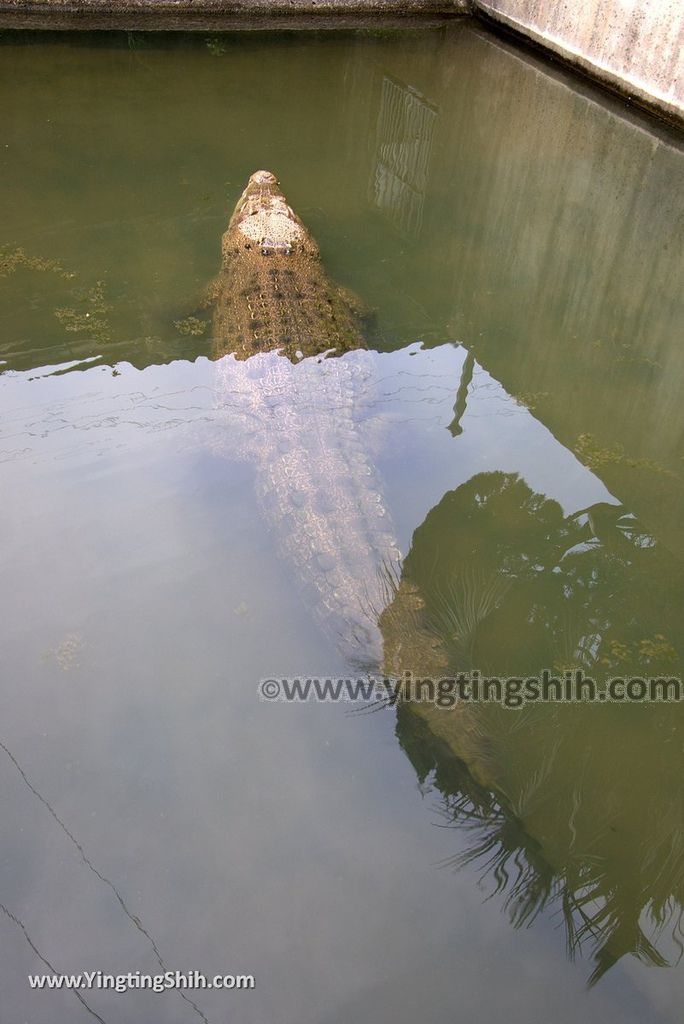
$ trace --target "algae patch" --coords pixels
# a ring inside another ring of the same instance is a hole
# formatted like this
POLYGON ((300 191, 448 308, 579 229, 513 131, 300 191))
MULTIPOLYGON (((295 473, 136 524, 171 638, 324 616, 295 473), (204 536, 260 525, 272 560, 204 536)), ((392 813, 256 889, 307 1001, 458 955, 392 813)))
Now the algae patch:
POLYGON ((102 281, 98 281, 94 287, 76 293, 78 306, 72 307, 62 307, 55 310, 55 316, 66 331, 72 333, 87 332, 95 340, 101 342, 108 342, 111 338, 110 324, 106 314, 110 312, 112 308, 104 299, 104 286, 102 281))
POLYGON ((626 455, 623 446, 619 444, 609 447, 601 447, 593 435, 585 433, 578 436, 574 447, 575 453, 588 468, 595 470, 606 466, 613 465, 645 470, 674 478, 677 474, 659 463, 652 460, 631 458, 626 455))
POLYGON ((173 322, 175 327, 181 334, 188 336, 204 336, 208 327, 208 323, 194 316, 190 316, 185 319, 173 322))
POLYGON ((0 277, 9 276, 21 268, 42 272, 53 273, 66 280, 72 279, 76 274, 65 269, 58 260, 44 258, 27 254, 23 247, 12 248, 6 245, 0 248, 0 277))

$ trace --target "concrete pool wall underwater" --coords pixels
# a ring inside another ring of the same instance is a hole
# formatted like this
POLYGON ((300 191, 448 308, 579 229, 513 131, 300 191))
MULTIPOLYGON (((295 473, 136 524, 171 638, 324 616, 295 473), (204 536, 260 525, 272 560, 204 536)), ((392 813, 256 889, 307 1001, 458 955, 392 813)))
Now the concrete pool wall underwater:
POLYGON ((453 17, 475 17, 510 32, 619 94, 629 102, 645 108, 680 127, 684 127, 684 0, 579 0, 571 4, 560 4, 553 0, 387 0, 209 0, 0 0, 0 28, 166 30, 214 30, 244 28, 349 28, 359 24, 391 27, 430 23, 453 17))

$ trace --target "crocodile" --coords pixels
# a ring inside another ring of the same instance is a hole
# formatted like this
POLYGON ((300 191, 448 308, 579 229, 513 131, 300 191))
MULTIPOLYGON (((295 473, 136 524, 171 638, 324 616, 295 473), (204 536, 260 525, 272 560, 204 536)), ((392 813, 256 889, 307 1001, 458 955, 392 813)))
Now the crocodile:
POLYGON ((327 277, 316 241, 287 202, 275 174, 262 170, 253 173, 237 204, 222 239, 221 270, 207 292, 206 304, 213 307, 212 345, 217 377, 217 405, 233 424, 238 413, 238 430, 221 432, 231 453, 247 455, 255 466, 258 501, 282 555, 288 560, 303 601, 349 664, 373 671, 382 665, 382 639, 377 620, 389 599, 388 582, 397 577, 400 556, 378 475, 366 446, 362 421, 364 402, 373 386, 375 361, 365 342, 365 313, 358 299, 327 277))

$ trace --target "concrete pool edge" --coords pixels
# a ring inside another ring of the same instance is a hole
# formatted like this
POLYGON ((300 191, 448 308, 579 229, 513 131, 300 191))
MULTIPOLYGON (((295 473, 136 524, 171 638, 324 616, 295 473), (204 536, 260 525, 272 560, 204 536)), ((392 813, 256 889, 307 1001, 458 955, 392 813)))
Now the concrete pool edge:
POLYGON ((533 48, 551 62, 567 68, 618 96, 628 107, 639 108, 681 130, 684 126, 684 97, 680 97, 677 39, 684 35, 684 21, 667 20, 667 12, 649 13, 650 0, 643 0, 636 23, 615 23, 615 0, 593 0, 584 20, 580 17, 571 23, 558 22, 557 9, 549 0, 411 0, 272 0, 73 0, 0 0, 0 28, 65 31, 182 31, 382 29, 433 27, 459 20, 473 20, 514 41, 533 48), (668 69, 663 71, 661 55, 667 42, 668 69), (582 35, 592 28, 591 39, 582 43, 582 35), (614 16, 606 29, 606 15, 614 16))
MULTIPOLYGON (((503 11, 501 0, 474 0, 475 14, 480 21, 494 31, 529 46, 552 62, 561 64, 615 94, 629 105, 638 107, 680 129, 684 128, 684 100, 659 88, 655 80, 648 80, 627 69, 619 70, 606 59, 601 59, 598 50, 583 50, 570 38, 564 38, 562 34, 555 35, 540 24, 536 25, 530 20, 522 20, 503 11)), ((634 45, 634 39, 629 38, 629 26, 625 26, 625 51, 634 45)), ((684 32, 684 20, 679 29, 680 37, 684 32)), ((655 46, 662 40, 656 39, 655 46)))
POLYGON ((357 0, 342 0, 338 3, 309 3, 295 0, 290 4, 277 0, 237 0, 231 3, 224 0, 118 0, 0 0, 0 30, 7 29, 46 31, 228 31, 370 29, 388 29, 418 27, 433 27, 468 17, 471 13, 470 0, 455 0, 445 3, 436 3, 431 0, 416 0, 403 4, 357 0))

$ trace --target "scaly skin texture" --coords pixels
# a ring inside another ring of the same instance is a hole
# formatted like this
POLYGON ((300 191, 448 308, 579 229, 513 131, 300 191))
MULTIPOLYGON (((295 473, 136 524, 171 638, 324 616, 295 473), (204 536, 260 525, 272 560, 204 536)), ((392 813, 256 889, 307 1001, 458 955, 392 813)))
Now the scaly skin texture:
POLYGON ((238 202, 222 241, 222 268, 213 286, 215 356, 231 352, 239 359, 246 359, 258 352, 278 350, 292 360, 334 349, 337 354, 364 347, 360 317, 353 307, 353 299, 329 280, 323 268, 317 244, 286 201, 273 174, 267 171, 254 173, 238 202))
POLYGON ((380 483, 366 448, 360 417, 363 396, 374 382, 374 356, 365 349, 360 320, 352 300, 326 277, 315 241, 287 203, 273 174, 262 170, 251 177, 222 239, 222 268, 209 293, 215 305, 213 331, 217 373, 217 401, 226 421, 222 434, 228 454, 246 455, 255 465, 258 501, 281 553, 293 570, 293 580, 307 607, 350 664, 378 670, 382 662, 382 639, 377 621, 388 599, 386 579, 397 572, 399 554, 382 496, 380 483))

